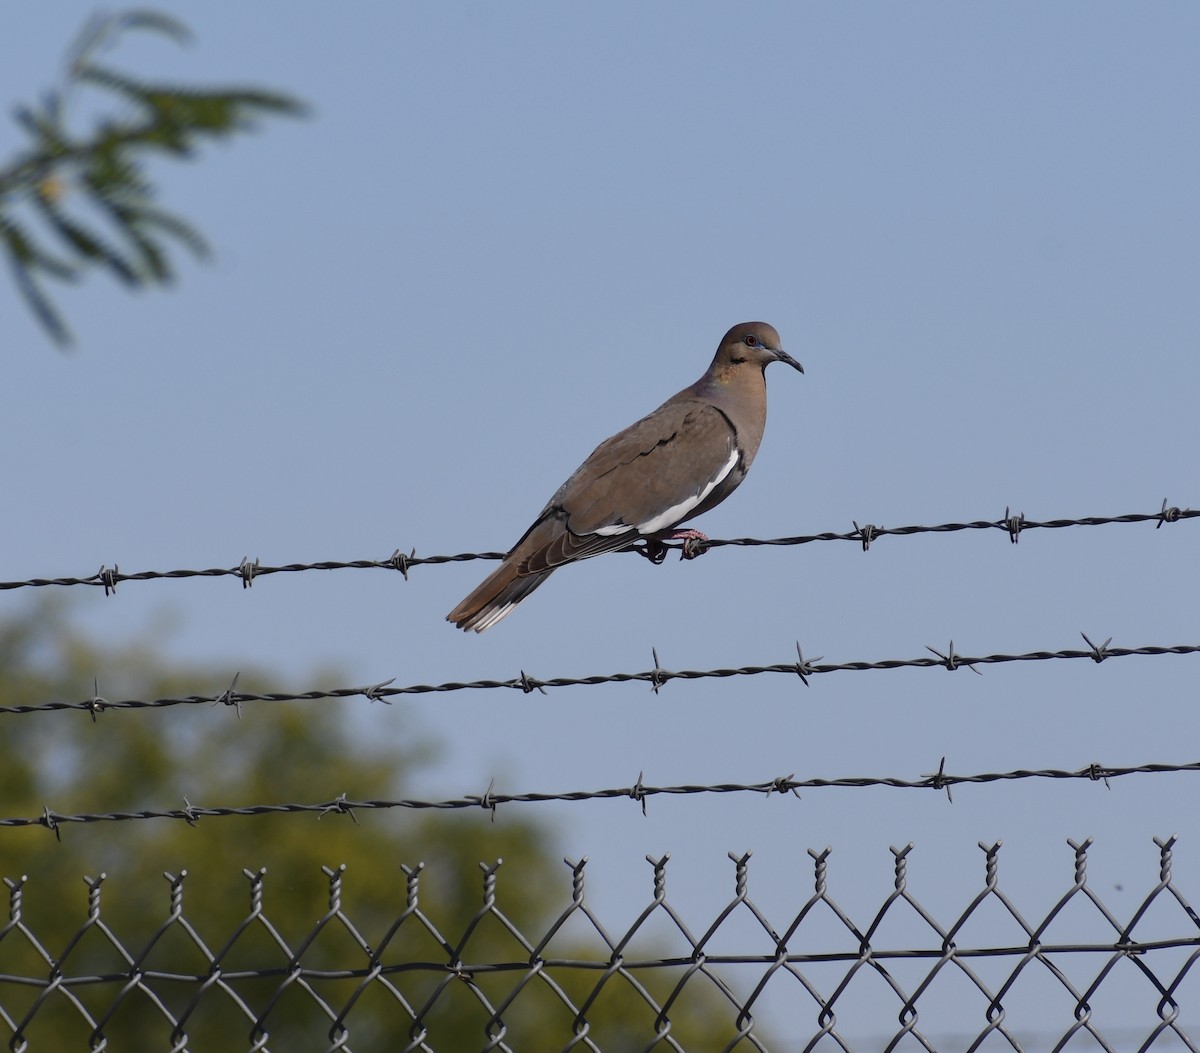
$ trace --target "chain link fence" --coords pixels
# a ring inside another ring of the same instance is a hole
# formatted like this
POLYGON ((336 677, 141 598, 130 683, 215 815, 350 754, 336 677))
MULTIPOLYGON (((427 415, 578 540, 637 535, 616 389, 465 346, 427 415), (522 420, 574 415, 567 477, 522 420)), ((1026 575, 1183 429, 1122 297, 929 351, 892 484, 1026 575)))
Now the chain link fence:
POLYGON ((0 931, 0 1020, 12 1053, 49 1049, 125 1050, 442 1050, 888 1050, 1200 1049, 1191 968, 1200 955, 1200 919, 1173 876, 1173 838, 1157 839, 1159 879, 1127 914, 1114 913, 1087 878, 1089 840, 1072 843, 1062 890, 1046 914, 1027 917, 1006 892, 1000 877, 1001 844, 981 844, 984 880, 962 906, 929 909, 911 886, 907 872, 912 845, 894 849, 892 889, 876 910, 858 918, 836 901, 830 878, 831 850, 811 851, 812 881, 782 916, 768 917, 750 895, 750 855, 734 856, 734 893, 714 918, 684 918, 671 903, 667 857, 652 859, 652 893, 629 926, 613 927, 592 910, 586 887, 586 859, 567 862, 561 905, 547 926, 524 932, 505 910, 504 884, 522 877, 482 863, 482 897, 476 914, 451 924, 422 905, 424 886, 450 877, 403 865, 388 912, 357 902, 343 868, 325 868, 329 901, 317 920, 283 916, 273 907, 266 873, 246 871, 250 906, 225 929, 189 913, 186 874, 168 874, 160 908, 143 908, 154 928, 143 941, 113 930, 105 919, 106 878, 87 879, 86 916, 63 949, 45 945, 26 916, 32 899, 61 891, 8 877, 9 921, 0 931), (925 938, 900 945, 886 935, 899 915, 925 938))

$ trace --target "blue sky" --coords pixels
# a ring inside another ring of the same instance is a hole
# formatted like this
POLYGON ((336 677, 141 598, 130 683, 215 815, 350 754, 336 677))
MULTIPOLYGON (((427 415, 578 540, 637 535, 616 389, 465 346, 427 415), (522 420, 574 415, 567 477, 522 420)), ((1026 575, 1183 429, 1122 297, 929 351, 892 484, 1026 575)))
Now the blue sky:
MULTIPOLYGON (((8 283, 0 283, 6 363, 7 533, 0 579, 236 564, 245 555, 270 564, 508 548, 591 447, 699 376, 730 324, 767 319, 808 372, 769 371, 771 413, 760 455, 739 493, 695 524, 713 536, 774 536, 1001 516, 1007 504, 1036 520, 1195 506, 1200 150, 1195 52, 1200 10, 1187 4, 368 5, 348 16, 322 4, 162 5, 192 26, 195 46, 132 39, 113 59, 143 73, 286 88, 312 103, 314 115, 158 169, 165 204, 189 216, 216 247, 212 265, 186 264, 173 292, 130 296, 102 277, 57 295, 81 340, 71 354, 53 350, 8 283)), ((167 653, 211 662, 216 692, 244 659, 281 669, 302 687, 315 663, 336 666, 355 684, 589 674, 664 667, 679 669, 788 661, 796 642, 833 662, 917 657, 927 645, 973 654, 1078 647, 1080 631, 1126 646, 1196 642, 1194 523, 1028 532, 1015 547, 999 532, 881 539, 866 554, 850 543, 717 551, 690 565, 611 556, 562 570, 502 625, 479 638, 454 631, 442 618, 488 569, 478 562, 417 569, 409 579, 368 571, 274 576, 245 591, 234 581, 128 583, 115 598, 75 589, 78 624, 104 639, 140 638, 171 622, 167 653)), ((819 676, 809 688, 778 678, 566 689, 543 696, 487 692, 424 696, 388 707, 339 702, 364 736, 434 735, 443 758, 413 784, 419 795, 569 790, 646 783, 758 782, 777 776, 922 775, 946 758, 950 772, 1196 760, 1194 656, 992 667, 982 677, 933 669, 819 676)), ((867 916, 891 887, 890 845, 917 842, 910 866, 918 897, 948 921, 982 883, 981 841, 1005 840, 1001 876, 1035 914, 1070 882, 1068 838, 1096 837, 1092 872, 1120 915, 1157 879, 1152 835, 1177 833, 1180 885, 1200 890, 1200 834, 1191 775, 1086 783, 1014 783, 929 792, 824 790, 793 800, 713 797, 594 803, 536 810, 559 828, 563 855, 591 857, 596 900, 620 917, 649 898, 648 853, 672 852, 675 897, 705 922, 733 888, 726 851, 755 850, 751 891, 777 917, 810 887, 808 849, 832 845, 831 888, 852 913, 867 916)), ((89 4, 20 7, 0 44, 0 100, 26 100, 48 85, 89 4)), ((10 121, 0 125, 0 157, 22 143, 10 121)))

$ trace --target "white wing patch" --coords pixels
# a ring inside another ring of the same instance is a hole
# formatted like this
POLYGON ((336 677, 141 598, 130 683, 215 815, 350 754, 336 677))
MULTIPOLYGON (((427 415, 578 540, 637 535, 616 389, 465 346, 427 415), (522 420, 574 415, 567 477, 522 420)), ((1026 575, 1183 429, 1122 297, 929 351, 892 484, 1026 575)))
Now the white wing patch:
POLYGON ((489 613, 475 624, 466 626, 469 630, 473 628, 475 632, 480 633, 492 627, 510 613, 520 601, 506 602, 489 613))
POLYGON ((597 528, 593 533, 604 536, 610 536, 633 532, 635 528, 623 523, 597 528))
POLYGON ((629 532, 633 529, 642 534, 652 534, 664 529, 680 521, 705 500, 715 487, 725 479, 737 463, 739 454, 735 448, 726 462, 700 492, 683 500, 650 519, 631 528, 628 524, 620 523, 595 529, 595 534, 609 536, 629 532))

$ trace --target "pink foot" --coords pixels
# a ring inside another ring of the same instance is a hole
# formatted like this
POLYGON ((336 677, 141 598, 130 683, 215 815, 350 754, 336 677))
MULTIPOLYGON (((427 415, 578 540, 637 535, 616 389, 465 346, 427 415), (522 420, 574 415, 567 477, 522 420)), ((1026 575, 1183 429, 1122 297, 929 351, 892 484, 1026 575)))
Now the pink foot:
POLYGON ((643 540, 643 545, 634 549, 657 565, 663 562, 671 548, 665 542, 682 540, 683 544, 679 547, 681 560, 692 560, 707 551, 708 537, 703 533, 693 528, 647 536, 643 540))
POLYGON ((693 529, 684 529, 667 534, 664 540, 682 540, 681 553, 681 560, 691 560, 703 554, 708 548, 708 538, 704 533, 693 529))

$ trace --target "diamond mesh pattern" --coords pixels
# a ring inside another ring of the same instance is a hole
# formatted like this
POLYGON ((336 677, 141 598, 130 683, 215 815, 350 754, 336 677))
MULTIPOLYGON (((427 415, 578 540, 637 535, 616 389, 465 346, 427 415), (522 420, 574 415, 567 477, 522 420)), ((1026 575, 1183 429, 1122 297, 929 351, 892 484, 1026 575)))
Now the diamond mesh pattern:
POLYGON ((69 1030, 78 1049, 192 1051, 191 1027, 224 1028, 225 1048, 345 1051, 525 1050, 887 1050, 1198 1049, 1183 1021, 1183 990, 1200 950, 1200 919, 1172 879, 1173 838, 1158 840, 1159 880, 1124 921, 1087 881, 1088 841, 1074 843, 1072 880, 1041 919, 1029 922, 1000 886, 998 844, 984 845, 984 886, 959 910, 933 912, 908 887, 909 846, 893 850, 894 886, 873 915, 856 919, 831 896, 828 879, 830 849, 813 852, 813 891, 777 924, 748 895, 749 855, 734 856, 734 895, 703 930, 692 928, 667 897, 668 857, 652 859, 653 895, 625 930, 610 929, 596 914, 585 895, 586 860, 570 861, 571 897, 543 934, 527 935, 505 912, 499 886, 500 863, 481 865, 484 895, 474 915, 450 927, 421 908, 422 865, 404 868, 404 903, 373 942, 356 923, 343 897, 344 868, 327 869, 328 909, 297 938, 286 935, 298 922, 269 913, 265 872, 248 871, 250 909, 219 938, 185 911, 186 874, 168 875, 168 910, 144 942, 121 938, 106 922, 102 908, 103 877, 88 880, 87 916, 60 952, 43 943, 26 918, 25 896, 37 886, 8 877, 9 921, 0 930, 0 1029, 13 1053, 59 1047, 69 1030), (973 931, 1011 933, 1008 943, 967 938, 973 931), (909 933, 908 944, 897 944, 891 932, 909 933))

